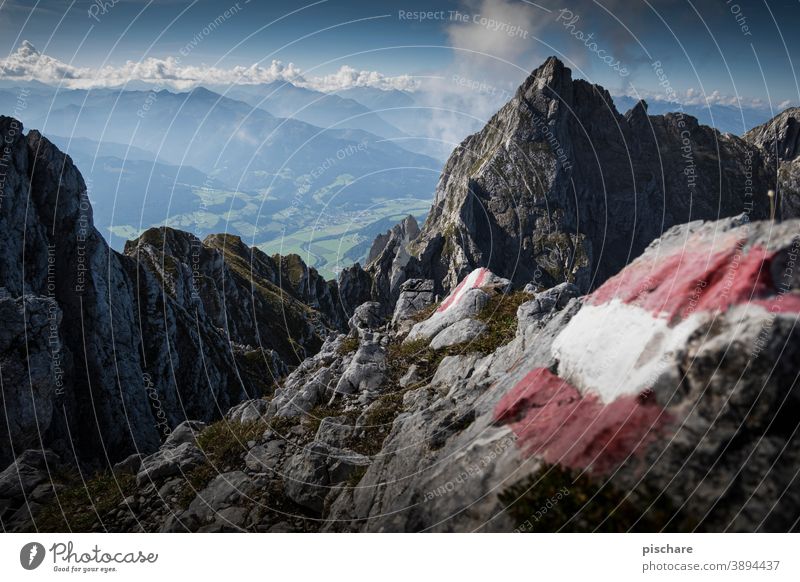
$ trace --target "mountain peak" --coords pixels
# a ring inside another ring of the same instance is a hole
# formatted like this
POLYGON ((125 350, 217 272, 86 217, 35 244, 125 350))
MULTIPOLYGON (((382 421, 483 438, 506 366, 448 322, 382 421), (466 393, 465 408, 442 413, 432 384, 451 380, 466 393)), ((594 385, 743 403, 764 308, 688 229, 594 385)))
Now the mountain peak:
MULTIPOLYGON (((638 102, 623 118, 605 88, 580 79, 573 80, 571 70, 555 57, 550 57, 525 80, 515 95, 481 131, 467 138, 448 160, 438 186, 434 205, 412 250, 420 264, 414 277, 436 280, 441 292, 450 290, 474 268, 485 267, 521 286, 531 281, 548 288, 567 280, 586 292, 615 273, 671 225, 698 219, 714 219, 739 213, 745 202, 740 191, 729 186, 743 180, 740 160, 758 153, 749 145, 731 138, 719 152, 713 129, 699 126, 692 134, 693 165, 687 169, 681 156, 682 128, 671 116, 649 118, 645 101, 638 102), (720 190, 719 172, 734 176, 720 190), (721 208, 716 200, 727 201, 721 208)), ((756 189, 758 199, 752 218, 764 217, 767 186, 764 176, 759 170, 756 189)))
POLYGON ((572 81, 571 70, 565 66, 556 56, 550 56, 538 67, 533 71, 519 89, 526 96, 533 92, 539 92, 545 87, 549 87, 556 91, 558 94, 562 94, 567 87, 572 81))

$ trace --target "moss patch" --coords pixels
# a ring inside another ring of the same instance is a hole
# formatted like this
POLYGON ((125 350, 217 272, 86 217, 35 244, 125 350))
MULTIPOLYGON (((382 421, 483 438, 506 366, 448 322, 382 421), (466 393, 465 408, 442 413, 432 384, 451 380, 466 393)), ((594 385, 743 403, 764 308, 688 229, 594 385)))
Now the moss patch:
POLYGON ((100 521, 107 529, 111 520, 110 513, 117 510, 125 498, 136 491, 135 475, 115 475, 110 472, 104 472, 87 479, 85 484, 77 474, 62 477, 58 479, 63 487, 41 510, 35 517, 35 524, 38 531, 55 532, 85 532, 98 531, 93 525, 100 521))
POLYGON ((532 295, 520 291, 507 294, 499 294, 492 296, 487 304, 475 318, 487 324, 487 329, 480 335, 468 344, 471 351, 478 351, 486 354, 491 353, 514 339, 517 327, 517 309, 523 303, 532 299, 532 295))
POLYGON ((178 506, 186 508, 195 497, 197 493, 208 485, 218 474, 239 468, 243 465, 242 457, 247 450, 247 441, 258 440, 268 427, 266 423, 260 420, 246 423, 232 422, 224 419, 207 426, 197 437, 197 444, 205 456, 204 463, 187 472, 185 476, 186 480, 178 494, 178 506))
POLYGON ((542 532, 629 532, 687 531, 692 529, 691 521, 663 498, 638 492, 628 495, 612 485, 557 465, 545 465, 527 479, 504 490, 498 498, 521 531, 542 532))

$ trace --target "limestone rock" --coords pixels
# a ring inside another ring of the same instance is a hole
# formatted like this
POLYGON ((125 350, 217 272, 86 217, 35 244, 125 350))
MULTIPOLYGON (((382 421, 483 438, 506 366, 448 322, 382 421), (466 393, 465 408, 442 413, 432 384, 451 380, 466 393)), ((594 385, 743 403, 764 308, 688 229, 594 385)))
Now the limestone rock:
POLYGON ((487 329, 487 325, 483 322, 467 318, 469 319, 463 319, 449 326, 437 334, 430 343, 430 347, 435 350, 469 342, 476 338, 487 329))

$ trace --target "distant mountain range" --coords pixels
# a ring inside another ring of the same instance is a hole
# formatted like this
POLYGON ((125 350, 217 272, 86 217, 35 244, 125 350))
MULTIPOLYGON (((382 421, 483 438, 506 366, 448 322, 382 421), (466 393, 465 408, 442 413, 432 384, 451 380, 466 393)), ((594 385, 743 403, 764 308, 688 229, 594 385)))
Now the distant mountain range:
MULTIPOLYGON (((398 219, 411 212, 423 219, 442 164, 433 158, 412 152, 392 140, 405 135, 365 106, 353 100, 283 84, 240 87, 225 92, 241 101, 201 87, 182 94, 163 90, 58 90, 37 83, 26 86, 25 109, 16 113, 26 125, 47 133, 85 169, 98 227, 118 249, 150 226, 172 225, 202 235, 217 231, 231 232, 267 249, 302 253, 327 275, 333 276, 336 261, 354 258, 350 249, 376 234, 371 224, 398 219), (316 240, 337 242, 311 249, 316 240)), ((14 112, 19 109, 20 88, 0 88, 0 111, 14 112)))
MULTIPOLYGON (((458 141, 479 130, 488 119, 450 114, 431 105, 444 98, 424 89, 417 92, 358 87, 327 93, 281 81, 255 85, 216 86, 177 93, 139 83, 122 88, 87 90, 60 89, 35 81, 19 83, 0 79, 0 111, 16 115, 27 125, 47 134, 85 170, 98 227, 117 250, 151 226, 169 225, 200 235, 223 230, 242 237, 269 252, 298 252, 329 278, 342 266, 361 260, 375 234, 410 213, 421 220, 426 216, 442 164, 458 141), (445 126, 450 141, 439 139, 445 126)), ((723 132, 740 134, 772 117, 768 108, 686 105, 682 111, 723 132)), ((648 102, 651 115, 675 109, 675 104, 654 100, 648 102)), ((635 107, 634 98, 619 96, 612 98, 621 112, 635 107)))

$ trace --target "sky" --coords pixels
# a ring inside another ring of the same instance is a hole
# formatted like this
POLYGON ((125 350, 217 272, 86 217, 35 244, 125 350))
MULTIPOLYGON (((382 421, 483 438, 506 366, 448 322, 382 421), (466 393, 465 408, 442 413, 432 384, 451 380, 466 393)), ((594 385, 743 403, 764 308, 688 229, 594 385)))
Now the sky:
POLYGON ((615 95, 623 94, 700 104, 704 102, 780 108, 800 102, 796 63, 800 63, 800 2, 783 0, 590 0, 529 2, 525 0, 396 1, 328 0, 302 2, 146 0, 41 1, 0 0, 0 78, 31 78, 78 87, 118 84, 129 79, 163 81, 180 90, 201 83, 258 82, 281 78, 327 92, 359 85, 410 90, 430 87, 457 92, 469 86, 473 92, 510 92, 549 55, 557 55, 578 76, 602 85, 615 95))

